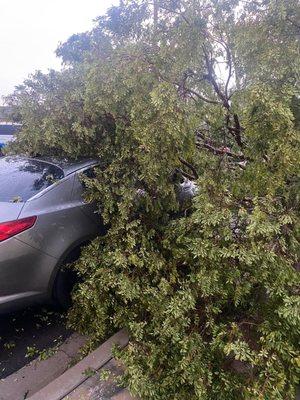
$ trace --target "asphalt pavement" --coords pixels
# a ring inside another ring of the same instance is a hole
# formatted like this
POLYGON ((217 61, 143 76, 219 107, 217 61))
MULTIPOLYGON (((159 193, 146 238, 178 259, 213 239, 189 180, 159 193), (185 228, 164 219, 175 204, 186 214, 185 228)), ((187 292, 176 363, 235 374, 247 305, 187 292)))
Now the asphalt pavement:
POLYGON ((66 319, 65 314, 49 307, 36 307, 5 315, 0 315, 0 380, 15 372, 34 359, 40 356, 45 358, 72 334, 72 331, 68 330, 65 325, 66 319))

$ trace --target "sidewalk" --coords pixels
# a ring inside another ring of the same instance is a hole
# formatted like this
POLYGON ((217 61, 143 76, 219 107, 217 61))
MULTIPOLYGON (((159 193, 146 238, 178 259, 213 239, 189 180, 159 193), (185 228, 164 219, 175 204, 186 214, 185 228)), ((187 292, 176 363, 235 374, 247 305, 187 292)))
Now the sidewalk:
POLYGON ((0 400, 22 400, 28 398, 48 384, 56 379, 67 371, 71 364, 79 360, 79 353, 80 349, 85 343, 87 339, 86 337, 74 333, 62 344, 56 349, 54 354, 45 360, 41 360, 37 358, 14 373, 1 380, 0 381, 0 400))
POLYGON ((114 359, 110 361, 94 375, 86 380, 82 384, 63 399, 64 400, 133 400, 128 391, 124 389, 119 387, 114 383, 112 379, 105 381, 101 380, 100 374, 103 369, 111 371, 113 375, 118 375, 122 373, 121 369, 117 365, 114 359))
POLYGON ((56 379, 28 399, 29 400, 121 400, 134 400, 130 395, 127 390, 116 385, 112 378, 107 381, 101 379, 101 372, 105 370, 111 371, 115 375, 120 375, 123 371, 117 364, 111 353, 113 345, 117 345, 123 348, 128 344, 128 337, 125 331, 120 331, 109 339, 97 349, 73 367, 68 370, 56 379))

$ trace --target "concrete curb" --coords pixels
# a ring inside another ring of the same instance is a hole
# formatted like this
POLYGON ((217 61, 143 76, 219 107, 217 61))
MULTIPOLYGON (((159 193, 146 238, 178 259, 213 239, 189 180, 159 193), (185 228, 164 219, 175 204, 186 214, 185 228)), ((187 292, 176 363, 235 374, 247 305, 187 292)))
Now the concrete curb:
POLYGON ((45 360, 40 360, 37 358, 14 373, 5 378, 0 381, 0 400, 6 400, 11 399, 16 400, 20 400, 33 395, 62 374, 68 369, 71 362, 78 360, 79 350, 85 343, 87 339, 86 337, 74 333, 69 337, 56 349, 54 354, 45 360))
POLYGON ((124 349, 128 343, 128 336, 124 330, 121 330, 110 338, 97 349, 73 367, 29 398, 27 400, 62 400, 67 396, 89 378, 84 374, 86 370, 90 369, 94 370, 98 370, 113 358, 111 353, 113 345, 117 345, 124 349))

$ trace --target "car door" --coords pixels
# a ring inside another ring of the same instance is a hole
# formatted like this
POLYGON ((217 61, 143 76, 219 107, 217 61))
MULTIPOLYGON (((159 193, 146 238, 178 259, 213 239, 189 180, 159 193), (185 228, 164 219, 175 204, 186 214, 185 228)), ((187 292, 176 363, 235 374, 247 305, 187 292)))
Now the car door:
POLYGON ((73 190, 72 196, 73 200, 77 201, 81 203, 80 209, 87 217, 101 229, 101 232, 104 231, 103 225, 103 221, 99 212, 99 209, 95 203, 89 203, 85 200, 84 195, 85 186, 83 180, 84 176, 91 179, 95 178, 95 174, 94 170, 95 166, 92 166, 79 171, 75 175, 73 190))
POLYGON ((96 234, 97 228, 95 224, 81 211, 82 201, 73 197, 73 191, 75 180, 75 173, 65 178, 56 184, 52 185, 46 192, 39 196, 26 202, 21 215, 22 219, 29 216, 37 216, 37 220, 34 230, 30 231, 26 237, 26 243, 56 258, 60 258, 62 254, 75 244, 87 237, 96 234))

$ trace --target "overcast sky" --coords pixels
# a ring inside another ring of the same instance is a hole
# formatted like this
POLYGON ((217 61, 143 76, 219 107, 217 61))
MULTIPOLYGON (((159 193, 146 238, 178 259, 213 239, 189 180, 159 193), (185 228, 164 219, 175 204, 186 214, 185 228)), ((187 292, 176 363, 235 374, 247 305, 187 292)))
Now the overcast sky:
POLYGON ((2 96, 11 93, 16 85, 20 84, 28 75, 36 70, 41 70, 46 72, 48 68, 60 68, 60 62, 55 56, 54 52, 58 44, 66 40, 70 35, 90 29, 93 25, 93 19, 104 13, 107 8, 113 4, 118 4, 119 0, 0 0, 0 104, 2 96))

